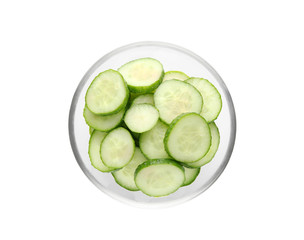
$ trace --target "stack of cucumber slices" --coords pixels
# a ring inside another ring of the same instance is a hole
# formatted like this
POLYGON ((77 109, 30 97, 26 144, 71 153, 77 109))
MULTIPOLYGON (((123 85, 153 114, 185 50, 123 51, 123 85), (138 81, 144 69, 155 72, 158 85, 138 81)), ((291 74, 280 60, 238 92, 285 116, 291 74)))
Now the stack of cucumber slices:
POLYGON ((88 153, 93 167, 104 173, 111 173, 117 184, 130 191, 140 191, 151 197, 162 197, 173 193, 181 187, 187 186, 193 183, 200 172, 200 168, 211 161, 214 157, 218 149, 220 141, 220 134, 215 122, 222 108, 222 102, 220 94, 213 84, 203 78, 190 77, 181 71, 169 71, 165 73, 162 65, 158 60, 151 58, 141 58, 126 63, 117 70, 107 70, 97 75, 91 83, 86 93, 83 115, 86 122, 89 127, 90 137, 88 153))

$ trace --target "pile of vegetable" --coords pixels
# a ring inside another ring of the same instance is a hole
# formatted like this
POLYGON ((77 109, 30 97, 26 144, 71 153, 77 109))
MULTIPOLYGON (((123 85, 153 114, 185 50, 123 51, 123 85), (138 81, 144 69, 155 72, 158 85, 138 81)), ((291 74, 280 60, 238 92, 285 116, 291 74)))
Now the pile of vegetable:
POLYGON ((97 75, 88 87, 85 98, 85 106, 83 115, 87 124, 90 128, 89 155, 93 167, 104 173, 111 172, 117 184, 130 191, 141 191, 148 196, 155 197, 166 196, 175 192, 181 187, 189 185, 194 182, 200 172, 200 168, 211 161, 214 157, 218 149, 220 141, 219 130, 214 122, 220 113, 222 106, 221 96, 213 84, 204 78, 188 77, 185 73, 178 71, 169 71, 165 73, 162 65, 158 60, 151 58, 141 58, 126 63, 117 70, 107 70, 97 75))

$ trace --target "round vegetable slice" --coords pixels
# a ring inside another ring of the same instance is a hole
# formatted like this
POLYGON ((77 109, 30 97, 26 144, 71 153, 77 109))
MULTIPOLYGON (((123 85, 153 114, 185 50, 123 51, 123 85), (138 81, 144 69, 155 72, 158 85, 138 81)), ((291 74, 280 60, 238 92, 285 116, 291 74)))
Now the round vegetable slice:
POLYGON ((170 80, 174 79, 183 81, 189 78, 190 77, 185 74, 185 73, 178 71, 170 71, 166 72, 164 76, 163 81, 170 80))
POLYGON ((190 84, 177 80, 167 80, 160 85, 157 89, 154 94, 154 98, 155 106, 159 111, 160 119, 166 123, 169 124, 179 115, 183 113, 190 112, 200 113, 202 109, 203 101, 202 97, 198 90, 190 84))
POLYGON ((164 141, 165 134, 168 128, 168 126, 159 120, 156 125, 150 130, 141 134, 139 140, 139 145, 144 155, 149 159, 166 158, 170 158, 165 149, 163 139, 164 141))
POLYGON ((191 84, 192 85, 199 91, 202 96, 204 101, 202 110, 200 114, 205 118, 207 122, 211 122, 215 120, 218 116, 220 113, 222 106, 222 101, 221 96, 218 91, 214 86, 214 85, 207 80, 208 79, 198 78, 191 78, 187 80, 186 81, 186 82, 191 84))
POLYGON ((158 60, 151 58, 140 58, 142 59, 137 59, 129 62, 120 67, 118 70, 123 76, 126 81, 131 92, 138 93, 147 93, 151 92, 159 86, 162 81, 164 74, 163 66, 158 60))
POLYGON ((178 190, 183 184, 185 180, 184 168, 181 165, 174 161, 169 159, 156 159, 150 160, 145 162, 138 166, 135 172, 135 182, 138 188, 145 194, 154 197, 159 197, 168 195, 178 190))
POLYGON ((197 161, 203 157, 208 151, 210 147, 211 143, 211 135, 208 123, 207 123, 203 117, 196 113, 185 113, 177 117, 170 125, 166 133, 164 141, 166 152, 173 158, 178 161, 187 163, 197 161))
POLYGON ((187 163, 187 166, 192 167, 198 168, 210 162, 214 157, 218 149, 220 141, 220 136, 219 131, 215 123, 213 122, 209 124, 212 139, 211 144, 211 146, 209 150, 205 156, 201 159, 198 161, 191 163, 187 163))
POLYGON ((132 103, 132 105, 135 104, 147 103, 148 104, 154 105, 154 98, 153 94, 142 94, 144 95, 140 95, 135 98, 132 103))
POLYGON ((118 126, 121 122, 123 118, 125 111, 125 109, 120 110, 119 112, 114 114, 105 116, 99 115, 97 115, 93 113, 86 107, 84 109, 83 115, 87 124, 91 127, 97 130, 102 131, 109 131, 113 129, 118 126))
POLYGON ((116 182, 121 186, 126 189, 131 191, 135 191, 139 190, 136 185, 134 179, 134 175, 135 171, 139 164, 143 163, 143 162, 147 161, 147 160, 138 147, 135 147, 135 152, 132 159, 126 166, 121 169, 114 172, 112 172, 112 174, 116 182))
POLYGON ((109 172, 115 170, 115 168, 110 168, 104 165, 104 164, 101 159, 100 154, 100 149, 101 143, 107 134, 107 133, 94 130, 91 135, 89 142, 89 149, 88 151, 90 159, 92 166, 102 172, 109 172))
POLYGON ((153 128, 156 124, 159 118, 159 113, 157 109, 153 106, 150 104, 134 104, 132 107, 127 110, 124 119, 124 121, 129 129, 133 132, 140 133, 147 131, 153 128))
POLYGON ((190 168, 184 167, 185 173, 185 181, 183 185, 183 186, 187 186, 194 182, 195 178, 196 179, 200 172, 200 168, 190 168))
POLYGON ((101 73, 97 76, 94 79, 90 85, 86 93, 85 99, 86 105, 91 112, 95 114, 102 115, 110 115, 118 112, 125 107, 128 101, 129 96, 129 92, 126 84, 121 74, 114 70, 110 69, 101 73))
POLYGON ((115 129, 108 133, 108 134, 104 139, 101 144, 100 151, 102 161, 107 167, 112 168, 121 168, 128 164, 132 158, 135 150, 135 144, 130 132, 123 128, 121 127, 115 129))

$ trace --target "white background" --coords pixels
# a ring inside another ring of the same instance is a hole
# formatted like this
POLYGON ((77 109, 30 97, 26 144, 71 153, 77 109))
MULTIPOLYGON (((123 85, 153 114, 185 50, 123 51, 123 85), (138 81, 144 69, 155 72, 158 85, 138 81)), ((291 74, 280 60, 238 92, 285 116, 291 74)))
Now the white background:
POLYGON ((33 1, 1 1, 0 6, 0 103, 1 109, 0 128, 1 150, 0 181, 0 239, 203 239, 304 239, 304 233, 304 188, 303 119, 304 45, 304 18, 302 1, 234 1, 164 1, 33 1), (156 210, 138 209, 119 202, 102 193, 85 177, 75 160, 70 146, 68 134, 68 113, 73 94, 81 78, 94 62, 110 51, 125 44, 145 40, 154 40, 168 42, 182 46, 200 55, 215 68, 227 84, 235 104, 237 119, 237 138, 232 158, 223 174, 211 188, 198 197, 188 202, 174 207, 156 210))

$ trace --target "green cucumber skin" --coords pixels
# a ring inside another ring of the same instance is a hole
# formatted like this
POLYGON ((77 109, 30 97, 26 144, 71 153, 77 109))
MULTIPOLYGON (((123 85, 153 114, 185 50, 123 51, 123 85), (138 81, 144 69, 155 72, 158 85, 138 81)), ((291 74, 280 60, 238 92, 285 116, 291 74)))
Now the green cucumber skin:
MULTIPOLYGON (((142 169, 143 169, 152 165, 158 165, 162 164, 166 165, 166 164, 175 166, 179 168, 184 174, 185 172, 183 166, 176 161, 172 159, 151 159, 153 160, 149 160, 139 165, 135 171, 134 178, 135 180, 137 175, 142 169)), ((179 189, 179 188, 177 189, 173 192, 166 194, 168 195, 154 196, 150 195, 146 193, 140 189, 135 181, 136 186, 145 194, 151 197, 162 197, 167 196, 173 193, 179 189)), ((185 181, 185 177, 184 175, 184 179, 185 181)), ((182 186, 183 185, 179 186, 182 187, 182 186)))
MULTIPOLYGON (((134 139, 132 135, 129 130, 123 127, 119 127, 117 128, 116 128, 112 130, 109 132, 108 133, 108 134, 112 132, 113 131, 118 130, 116 129, 122 128, 129 132, 130 135, 132 139, 133 147, 134 151, 133 149, 133 153, 130 159, 125 165, 118 168, 115 168, 115 170, 120 169, 127 165, 132 159, 134 155, 136 146, 135 143, 134 139)), ((103 141, 107 138, 105 137, 102 141, 101 143, 99 153, 100 151, 100 157, 101 155, 101 148, 103 141)), ((109 169, 110 167, 106 165, 102 159, 101 157, 101 159, 104 165, 108 167, 109 169)))
POLYGON ((85 99, 85 104, 91 112, 97 115, 105 116, 110 115, 117 113, 124 108, 125 108, 129 100, 130 94, 130 90, 129 92, 128 86, 122 75, 117 71, 112 69, 108 69, 110 70, 107 70, 98 74, 93 80, 89 86, 88 89, 90 88, 94 81, 96 79, 102 74, 107 71, 112 71, 119 74, 123 81, 125 88, 126 92, 126 96, 124 100, 120 106, 114 110, 110 112, 102 113, 96 113, 89 108, 86 103, 87 95, 88 91, 86 92, 85 99))
POLYGON ((164 76, 164 71, 162 71, 160 78, 152 84, 148 86, 136 86, 128 85, 128 87, 130 91, 130 92, 135 93, 143 94, 152 93, 155 89, 159 88, 158 87, 162 82, 162 80, 164 76))
MULTIPOLYGON (((180 80, 183 81, 184 81, 190 78, 189 77, 189 76, 183 72, 179 71, 176 71, 172 70, 174 71, 169 71, 165 72, 164 78, 166 74, 168 75, 174 73, 175 73, 185 76, 185 80, 180 80)), ((167 79, 170 80, 172 79, 167 79)), ((176 79, 179 80, 181 79, 176 79)))
MULTIPOLYGON (((174 159, 167 146, 168 139, 171 132, 174 127, 181 119, 187 115, 191 115, 190 114, 199 116, 208 124, 204 118, 199 114, 192 112, 194 113, 185 113, 181 114, 172 121, 172 122, 169 126, 164 138, 164 143, 165 149, 169 156, 170 156, 174 159)), ((207 154, 211 146, 211 137, 210 140, 209 148, 206 152, 205 155, 207 154)), ((199 161, 203 156, 202 157, 195 161, 192 162, 194 162, 199 161)), ((209 128, 209 133, 211 136, 210 126, 209 128)), ((187 164, 183 162, 185 165, 186 167, 187 165, 187 164)))
POLYGON ((198 169, 197 173, 195 174, 191 180, 192 181, 190 181, 187 183, 182 185, 182 187, 187 186, 193 183, 196 179, 200 172, 201 168, 189 168, 192 169, 198 169))

